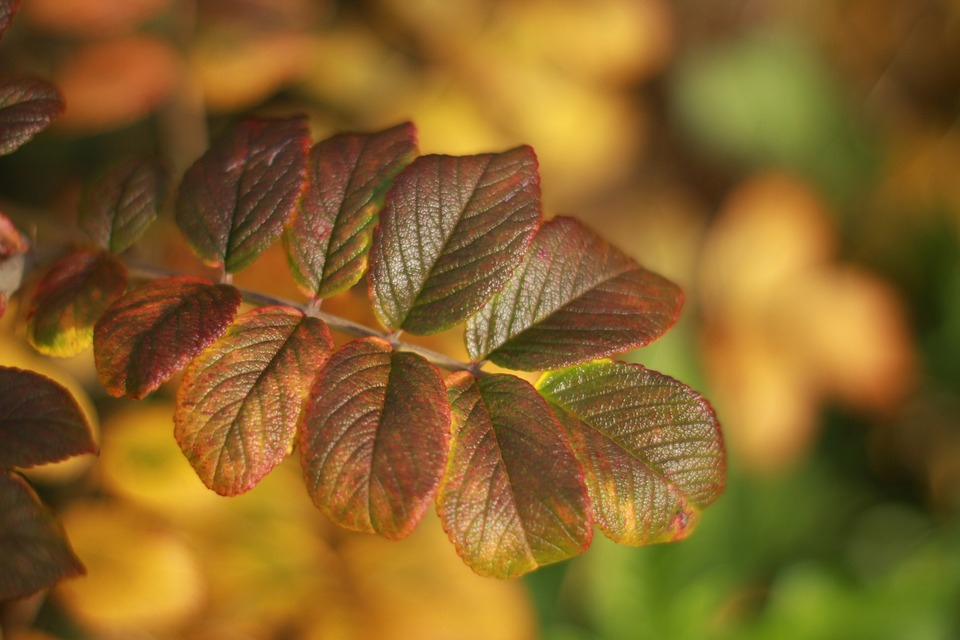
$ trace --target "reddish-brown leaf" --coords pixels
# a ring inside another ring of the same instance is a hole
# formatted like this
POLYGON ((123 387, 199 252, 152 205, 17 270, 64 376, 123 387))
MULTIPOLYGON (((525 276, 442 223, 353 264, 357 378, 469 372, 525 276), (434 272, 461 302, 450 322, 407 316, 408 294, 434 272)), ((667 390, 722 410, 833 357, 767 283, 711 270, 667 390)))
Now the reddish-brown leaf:
POLYGON ((282 120, 246 119, 215 141, 209 150, 188 169, 183 178, 176 207, 176 219, 179 227, 198 256, 211 265, 224 267, 227 272, 234 273, 249 265, 281 235, 285 224, 294 212, 306 188, 306 167, 310 141, 306 118, 298 117, 282 120))
POLYGON ((23 0, 0 0, 0 37, 4 33, 11 23, 23 0))
POLYGON ((582 470, 549 406, 530 384, 514 376, 502 374, 475 377, 463 372, 451 375, 446 382, 452 410, 453 435, 450 455, 438 495, 438 512, 447 533, 464 561, 479 574, 503 578, 515 577, 541 566, 577 555, 589 546, 592 535, 589 504, 582 470))
POLYGON ((95 324, 103 314, 124 292, 127 282, 127 269, 116 257, 103 251, 87 250, 69 254, 53 264, 37 286, 28 314, 28 339, 37 350, 47 355, 69 357, 85 351, 92 343, 95 324))
POLYGON ((316 505, 339 524, 350 529, 379 534, 392 539, 403 538, 413 531, 434 497, 445 464, 449 437, 450 411, 442 378, 435 367, 416 354, 394 351, 389 342, 379 338, 366 338, 350 342, 334 354, 319 375, 301 424, 301 457, 308 489, 316 505))
POLYGON ((64 109, 64 102, 58 90, 46 81, 34 78, 0 80, 0 155, 10 154, 28 141, 37 133, 47 127, 64 109))
POLYGON ((383 203, 385 193, 395 175, 417 156, 416 130, 412 124, 406 123, 387 130, 372 134, 340 134, 319 143, 311 149, 308 171, 309 185, 301 208, 291 221, 284 234, 284 241, 294 276, 305 292, 312 297, 325 297, 344 291, 358 282, 366 270, 372 230, 383 203))
POLYGON ((432 155, 420 157, 398 175, 386 197, 371 249, 369 283, 375 313, 385 326, 421 335, 453 327, 477 311, 490 296, 503 287, 522 257, 542 219, 537 159, 530 147, 520 147, 503 153, 461 157, 432 155))
POLYGON ((218 341, 212 344, 187 367, 179 390, 174 418, 176 439, 185 455, 206 486, 222 495, 236 495, 251 489, 292 451, 302 406, 317 374, 333 347, 333 342, 325 323, 290 307, 270 306, 243 313, 218 341))
POLYGON ((216 285, 204 279, 190 276, 178 276, 148 283, 128 293, 115 302, 96 324, 94 334, 94 350, 96 365, 101 382, 110 394, 138 399, 153 391, 222 335, 235 316, 241 301, 241 293, 230 285, 216 285))

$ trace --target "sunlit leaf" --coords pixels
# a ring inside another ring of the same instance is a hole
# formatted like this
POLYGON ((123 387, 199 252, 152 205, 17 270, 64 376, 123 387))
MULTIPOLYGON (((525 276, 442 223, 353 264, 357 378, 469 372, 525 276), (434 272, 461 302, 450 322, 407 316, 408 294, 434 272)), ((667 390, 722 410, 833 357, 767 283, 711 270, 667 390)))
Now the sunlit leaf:
POLYGON ((294 212, 306 188, 307 158, 310 142, 306 119, 298 117, 284 120, 246 119, 215 141, 209 150, 187 170, 182 182, 176 207, 176 221, 198 256, 210 264, 224 267, 229 272, 237 272, 250 264, 281 235, 284 225, 294 212))
POLYGON ((62 527, 53 515, 40 502, 35 493, 19 475, 0 469, 0 577, 0 602, 21 597, 51 586, 60 580, 84 574, 84 568, 66 540, 62 527))
POLYGON ((223 495, 236 495, 250 489, 292 452, 302 406, 317 373, 333 347, 332 339, 325 323, 289 307, 272 306, 257 309, 241 315, 219 340, 208 347, 186 370, 177 397, 177 406, 174 418, 176 439, 202 481, 210 488, 223 495))
POLYGON ((318 377, 302 422, 300 445, 306 483, 315 504, 340 525, 356 530, 377 533, 389 538, 404 538, 415 528, 434 496, 445 465, 449 435, 450 411, 442 378, 435 367, 416 354, 394 351, 389 342, 379 338, 367 338, 350 342, 333 355, 318 377))
POLYGON ((14 467, 27 468, 87 453, 96 453, 97 447, 93 441, 90 428, 82 411, 70 392, 54 381, 35 372, 11 367, 0 366, 0 443, 0 467, 14 467))
POLYGON ((14 16, 20 7, 22 0, 0 0, 0 35, 2 35, 11 24, 14 16))
POLYGON ((386 190, 397 173, 412 161, 417 154, 416 131, 412 124, 406 123, 375 134, 341 134, 319 143, 311 150, 308 170, 309 185, 301 208, 285 231, 284 239, 294 276, 310 296, 325 297, 345 290, 358 282, 366 269, 372 229, 382 205, 386 190))
POLYGON ((639 545, 681 539, 690 533, 698 522, 700 511, 718 498, 725 484, 725 455, 720 428, 712 408, 699 394, 673 379, 638 365, 610 362, 598 362, 546 374, 538 383, 539 392, 553 405, 584 468, 595 521, 607 537, 624 544, 639 545))
POLYGON ((41 79, 0 79, 0 155, 9 154, 31 139, 34 135, 45 128, 63 111, 64 105, 62 98, 57 88, 41 79))
POLYGON ((90 239, 102 247, 114 253, 121 253, 138 240, 149 225, 154 221, 165 190, 168 177, 166 169, 154 158, 147 156, 140 156, 124 160, 112 166, 88 186, 79 205, 79 224, 90 239))
POLYGON ((583 472, 549 406, 530 384, 512 375, 485 375, 477 379, 465 372, 451 375, 446 382, 452 410, 453 433, 450 456, 438 495, 438 511, 444 527, 464 561, 478 573, 502 578, 518 576, 539 566, 575 556, 587 548, 593 536, 583 472))
POLYGON ((502 287, 519 262, 541 220, 539 177, 536 157, 530 147, 520 147, 503 153, 461 157, 432 155, 420 157, 398 175, 387 196, 371 248, 370 289, 376 315, 385 326, 423 335, 452 327, 474 313, 494 293, 502 287))
POLYGON ((115 256, 102 251, 78 251, 62 258, 53 265, 38 285, 28 313, 28 337, 32 345, 41 353, 62 357, 73 356, 89 348, 93 342, 94 326, 105 310, 123 294, 127 283, 127 269, 115 256))
POLYGON ((535 238, 523 261, 502 291, 494 296, 468 323, 466 338, 469 354, 476 360, 487 358, 499 365, 520 370, 554 369, 603 357, 647 344, 663 334, 676 320, 683 300, 682 291, 671 282, 639 266, 630 258, 572 218, 559 217, 545 223, 535 238))
POLYGON ((222 335, 235 316, 242 297, 237 289, 228 285, 216 285, 204 279, 190 276, 180 276, 150 282, 128 293, 115 302, 96 324, 94 335, 94 354, 100 381, 110 394, 138 399, 150 393, 222 335))

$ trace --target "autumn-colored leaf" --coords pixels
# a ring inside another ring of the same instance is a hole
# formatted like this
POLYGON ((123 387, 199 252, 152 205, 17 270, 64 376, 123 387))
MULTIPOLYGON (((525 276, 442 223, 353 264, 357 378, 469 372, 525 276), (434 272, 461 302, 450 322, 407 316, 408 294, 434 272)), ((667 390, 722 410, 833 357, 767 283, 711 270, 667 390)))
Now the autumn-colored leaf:
POLYGON ((463 560, 478 573, 502 578, 515 577, 541 566, 577 555, 588 547, 592 536, 588 499, 582 470, 549 406, 528 382, 507 374, 485 375, 477 379, 465 372, 452 374, 446 382, 452 410, 452 447, 438 496, 438 512, 448 534, 463 560))
POLYGON ((608 537, 620 543, 638 545, 681 539, 690 533, 698 522, 700 511, 718 498, 725 485, 725 454, 719 425, 711 407, 700 395, 676 380, 638 365, 606 361, 593 363, 546 374, 538 383, 538 389, 553 406, 586 473, 586 482, 596 523, 608 537))
POLYGON ((187 170, 181 186, 176 207, 176 222, 198 256, 210 265, 223 266, 227 272, 234 273, 249 265, 281 235, 284 226, 297 207, 307 185, 307 158, 310 142, 306 118, 297 117, 283 120, 248 118, 216 140, 209 150, 187 170))
POLYGON ((10 25, 23 0, 0 0, 0 35, 2 35, 10 25))
POLYGON ((370 290, 375 312, 383 325, 421 335, 453 327, 474 313, 494 293, 503 286, 521 259, 541 220, 540 193, 537 160, 531 147, 520 147, 503 153, 461 157, 433 155, 420 157, 398 175, 386 198, 371 250, 370 290))
POLYGON ((433 498, 445 466, 449 436, 450 411, 442 378, 435 367, 416 354, 395 351, 387 340, 373 337, 350 342, 333 355, 318 377, 302 421, 300 447, 306 483, 314 503, 336 522, 345 527, 397 539, 405 537, 416 527, 433 498))
POLYGON ((18 474, 0 470, 0 575, 0 602, 22 597, 51 586, 63 579, 85 574, 84 567, 71 549, 60 524, 49 510, 41 504, 36 494, 18 474))
POLYGON ((79 225, 93 242, 114 253, 121 253, 138 240, 149 225, 156 219, 159 206, 164 194, 168 177, 166 169, 154 158, 147 156, 141 156, 123 160, 109 168, 87 187, 79 205, 79 225))
POLYGON ((126 294, 114 303, 97 323, 94 332, 94 352, 97 370, 102 384, 110 394, 138 399, 153 391, 224 333, 236 314, 241 301, 241 293, 230 285, 216 285, 204 279, 190 276, 178 276, 148 283, 126 294))
POLYGON ((31 139, 34 135, 45 128, 63 111, 64 103, 59 91, 52 85, 40 79, 30 78, 26 79, 0 79, 0 155, 9 154, 31 139))
POLYGON ((127 283, 127 270, 123 263, 109 253, 94 250, 71 253, 54 263, 38 285, 28 313, 28 337, 32 345, 41 353, 61 357, 68 357, 78 354, 90 347, 93 341, 94 325, 108 308, 123 294, 127 283))
POLYGON ((676 320, 683 300, 682 291, 673 283, 641 267, 629 257, 572 218, 560 217, 544 223, 519 267, 503 290, 497 294, 468 322, 466 340, 469 353, 476 360, 487 358, 499 365, 520 370, 555 369, 600 358, 645 345, 662 335, 676 320))
POLYGON ((4 316, 8 298, 20 288, 25 270, 25 255, 29 248, 29 244, 22 234, 16 229, 7 217, 0 213, 0 317, 4 316))
POLYGON ((186 370, 177 397, 177 408, 174 416, 176 440, 205 485, 222 495, 235 495, 251 489, 271 470, 292 452, 302 406, 317 373, 334 345, 326 324, 291 307, 271 306, 257 309, 241 315, 219 340, 208 347, 186 370))
POLYGON ((0 467, 13 467, 26 468, 98 451, 85 416, 70 392, 52 380, 35 372, 11 367, 0 366, 0 443, 0 467))
POLYGON ((382 206, 385 193, 395 175, 417 156, 416 131, 412 124, 406 123, 381 132, 372 134, 343 134, 334 136, 314 146, 310 154, 308 172, 308 188, 301 208, 285 231, 284 241, 295 278, 307 294, 316 297, 326 297, 345 290, 357 283, 366 269, 373 225, 382 206))

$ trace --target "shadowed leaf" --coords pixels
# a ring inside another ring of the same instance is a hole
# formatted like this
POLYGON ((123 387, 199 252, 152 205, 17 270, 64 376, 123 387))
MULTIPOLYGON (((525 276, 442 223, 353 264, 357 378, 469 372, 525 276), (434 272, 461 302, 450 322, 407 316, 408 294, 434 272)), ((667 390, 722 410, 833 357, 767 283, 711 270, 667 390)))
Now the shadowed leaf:
POLYGON ((639 266, 630 258, 572 218, 559 217, 544 224, 510 282, 468 321, 466 336, 468 351, 475 360, 487 358, 501 366, 521 370, 555 369, 600 358, 645 345, 662 335, 676 321, 683 299, 682 291, 671 282, 639 266))
POLYGON ((10 154, 28 141, 37 133, 45 128, 63 111, 64 105, 62 97, 56 87, 40 79, 29 78, 25 79, 0 79, 0 155, 10 154))
POLYGON ((93 341, 94 325, 108 308, 123 294, 127 283, 127 268, 115 257, 103 251, 81 251, 67 255, 54 263, 38 285, 28 313, 28 339, 35 349, 47 355, 69 357, 80 353, 90 347, 93 341))
POLYGON ((234 273, 249 265, 281 235, 284 225, 293 214, 306 187, 306 165, 310 142, 306 119, 298 117, 284 120, 246 119, 215 141, 209 150, 188 169, 183 178, 176 206, 177 224, 198 256, 211 265, 224 267, 227 272, 234 273))
POLYGON ((219 340, 211 345, 187 368, 177 395, 177 405, 174 417, 176 438, 184 454, 206 486, 222 495, 236 495, 251 489, 292 451, 302 406, 317 373, 333 348, 333 341, 325 324, 290 307, 272 306, 259 308, 241 315, 219 340))
POLYGON ((138 399, 144 397, 182 368, 210 344, 221 336, 235 316, 241 301, 241 294, 232 286, 214 284, 204 279, 190 276, 180 276, 150 282, 126 294, 114 303, 96 324, 94 334, 94 351, 96 366, 101 383, 110 394, 138 399))
POLYGON ((589 546, 592 534, 587 494, 583 482, 583 472, 552 412, 541 396, 526 382, 512 375, 486 375, 476 379, 468 373, 455 373, 446 380, 452 411, 453 435, 448 464, 438 493, 438 513, 448 534, 463 560, 478 573, 501 578, 515 577, 543 565, 578 555, 589 546))
POLYGON ((10 25, 23 0, 0 0, 0 35, 2 35, 10 25))
POLYGON ((634 364, 598 362, 546 374, 538 383, 538 389, 555 409, 584 468, 595 521, 607 537, 624 544, 641 545, 684 538, 695 528, 701 510, 719 498, 725 483, 725 454, 720 428, 713 411, 705 399, 685 385, 669 377, 634 364))
POLYGON ((375 134, 341 134, 319 143, 311 149, 308 170, 308 188, 301 208, 291 221, 284 234, 284 241, 295 278, 307 294, 314 297, 325 297, 344 291, 358 282, 366 269, 373 225, 382 206, 385 192, 398 172, 411 162, 417 154, 416 131, 412 124, 406 123, 375 134))
POLYGON ((52 586, 61 580, 85 574, 84 567, 70 547, 60 523, 47 508, 42 505, 32 488, 17 474, 0 470, 0 577, 0 602, 22 597, 52 586))
POLYGON ((53 380, 32 371, 0 366, 0 443, 0 467, 12 467, 27 468, 98 451, 85 416, 71 393, 53 380))
POLYGON ((522 257, 541 220, 539 177, 536 157, 530 147, 520 147, 503 153, 461 157, 432 155, 420 157, 398 175, 387 196, 373 240, 369 278, 373 306, 379 320, 390 329, 401 328, 415 334, 427 334, 450 328, 474 313, 494 293, 502 287, 522 257))
POLYGON ((396 539, 409 535, 419 522, 434 496, 445 465, 449 437, 450 411, 442 378, 435 367, 416 354, 394 351, 389 342, 379 338, 364 338, 349 343, 333 355, 318 377, 301 425, 301 457, 308 489, 316 505, 341 526, 396 539))

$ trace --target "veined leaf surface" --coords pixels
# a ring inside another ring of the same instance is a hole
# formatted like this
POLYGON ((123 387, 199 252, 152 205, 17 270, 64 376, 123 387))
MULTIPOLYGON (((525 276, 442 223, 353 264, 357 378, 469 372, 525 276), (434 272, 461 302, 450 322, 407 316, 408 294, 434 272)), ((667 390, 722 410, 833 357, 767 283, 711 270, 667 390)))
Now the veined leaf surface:
POLYGON ((558 217, 543 224, 521 264, 503 290, 497 294, 467 323, 466 341, 469 353, 476 360, 488 358, 498 365, 519 370, 555 369, 597 359, 645 345, 659 337, 675 322, 683 302, 682 291, 671 282, 641 267, 630 258, 572 218, 558 217))
POLYGON ((124 295, 111 306, 97 323, 94 330, 94 351, 96 366, 101 383, 111 395, 140 399, 158 387, 222 335, 237 313, 241 300, 241 293, 230 285, 216 285, 204 279, 190 276, 179 276, 150 282, 124 295))
POLYGON ((85 416, 70 392, 54 381, 35 372, 0 365, 0 443, 0 468, 26 468, 98 451, 85 416))
POLYGON ((449 439, 450 411, 443 382, 438 370, 419 355, 394 350, 387 340, 373 337, 352 341, 335 353, 319 375, 301 425, 301 458, 308 490, 316 505, 341 526, 396 539, 403 538, 413 531, 434 497, 445 465, 449 439))
POLYGON ((373 226, 383 204, 384 194, 397 173, 410 163, 417 155, 416 130, 412 124, 407 123, 373 134, 339 134, 319 143, 311 149, 308 165, 308 186, 302 206, 290 222, 284 233, 284 242, 295 279, 307 294, 314 297, 325 297, 344 291, 358 282, 366 270, 373 226))
POLYGON ((718 498, 725 485, 725 457, 721 431, 714 412, 705 399, 685 385, 669 377, 637 365, 609 362, 593 363, 546 374, 537 384, 539 391, 553 405, 584 468, 596 523, 609 538, 623 544, 640 545, 680 539, 688 535, 698 522, 700 511, 718 498))
POLYGON ((249 265, 281 235, 284 225, 293 214, 306 188, 306 165, 310 142, 306 119, 299 117, 283 120, 247 119, 215 141, 209 150, 185 172, 176 207, 176 219, 179 227, 199 257, 211 265, 224 267, 227 272, 234 273, 249 265))
POLYGON ((397 176, 387 196, 373 240, 369 278, 374 311, 384 326, 417 334, 427 334, 450 328, 474 313, 494 293, 502 287, 522 257, 541 220, 540 192, 537 160, 531 147, 520 147, 503 153, 460 157, 433 155, 420 157, 397 176))
POLYGON ((109 306, 124 293, 127 283, 127 269, 115 256, 102 251, 80 251, 68 255, 55 262, 38 285, 28 313, 28 337, 31 344, 41 353, 61 357, 69 357, 80 353, 92 345, 95 324, 109 306))
POLYGON ((0 35, 2 35, 10 25, 23 0, 0 0, 0 35))
POLYGON ((63 111, 64 103, 59 91, 52 85, 42 80, 34 78, 0 80, 0 155, 9 154, 31 139, 34 135, 45 128, 63 111))
POLYGON ((588 547, 592 536, 589 508, 582 470, 549 406, 530 384, 519 378, 507 374, 485 375, 477 379, 463 371, 446 379, 452 411, 453 436, 449 458, 438 496, 438 513, 449 536, 464 561, 479 574, 502 578, 515 577, 544 565, 577 555, 588 547))
POLYGON ((251 489, 292 451, 302 406, 317 373, 333 348, 333 342, 326 324, 291 307, 272 306, 259 308, 241 315, 219 340, 211 345, 187 367, 178 392, 174 418, 176 439, 185 455, 206 486, 222 495, 236 495, 251 489))

